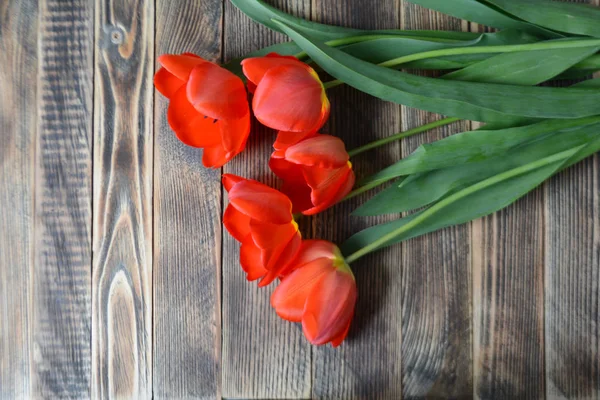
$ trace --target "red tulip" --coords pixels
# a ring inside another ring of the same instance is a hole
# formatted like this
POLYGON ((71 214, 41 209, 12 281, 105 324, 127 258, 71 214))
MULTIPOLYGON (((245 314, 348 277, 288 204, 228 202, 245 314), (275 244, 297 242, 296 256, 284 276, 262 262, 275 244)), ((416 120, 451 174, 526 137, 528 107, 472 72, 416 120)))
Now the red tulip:
POLYGON ((247 274, 247 279, 251 281, 262 278, 258 286, 265 286, 284 274, 289 263, 299 250, 301 242, 301 235, 291 213, 292 205, 288 197, 276 190, 253 180, 249 180, 230 174, 223 174, 223 184, 229 195, 229 204, 224 212, 223 223, 230 234, 241 243, 240 258, 241 266, 247 274))
POLYGON ((270 167, 275 174, 284 180, 282 190, 293 201, 293 212, 301 212, 306 215, 312 215, 322 211, 340 201, 353 188, 355 177, 343 141, 338 138, 328 135, 320 134, 303 140, 286 148, 285 144, 279 144, 280 149, 275 151, 272 155, 269 163, 270 167))
POLYGON ((284 319, 295 322, 302 322, 303 331, 308 340, 313 344, 320 345, 331 342, 334 347, 338 347, 346 337, 353 317, 357 296, 357 290, 354 276, 337 247, 331 242, 320 240, 304 240, 299 252, 290 265, 292 272, 285 276, 272 294, 271 303, 278 315, 284 319))
POLYGON ((155 75, 154 83, 158 91, 168 98, 170 102, 167 114, 170 126, 182 142, 193 147, 204 148, 203 164, 208 167, 219 167, 223 165, 244 149, 250 130, 250 114, 246 90, 241 79, 229 71, 190 53, 179 55, 168 54, 160 56, 158 60, 162 66, 155 75))
POLYGON ((264 125, 277 130, 296 133, 317 132, 327 120, 330 110, 330 104, 326 95, 325 89, 316 72, 306 64, 291 56, 282 56, 272 53, 264 57, 248 58, 242 61, 243 71, 249 82, 248 88, 255 93, 252 104, 255 117, 264 125))

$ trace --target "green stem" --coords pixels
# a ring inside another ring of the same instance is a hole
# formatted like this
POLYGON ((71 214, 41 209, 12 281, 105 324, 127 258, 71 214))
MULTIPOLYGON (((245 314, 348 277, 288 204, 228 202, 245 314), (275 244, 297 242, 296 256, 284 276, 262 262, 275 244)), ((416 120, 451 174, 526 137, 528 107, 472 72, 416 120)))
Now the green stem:
MULTIPOLYGON (((408 39, 445 43, 457 43, 462 41, 455 39, 447 39, 423 36, 418 36, 390 34, 374 34, 372 35, 359 35, 336 39, 325 42, 325 44, 331 47, 338 47, 351 44, 380 39, 384 39, 398 37, 404 37, 408 39)), ((293 56, 301 60, 308 57, 308 53, 301 51, 293 56)))
POLYGON ((377 140, 360 147, 354 149, 348 152, 349 156, 352 157, 359 154, 371 149, 381 146, 394 141, 433 129, 438 127, 447 125, 460 120, 461 119, 452 117, 443 119, 427 124, 402 132, 377 140))
POLYGON ((539 50, 590 47, 595 46, 600 46, 600 39, 584 39, 580 40, 558 41, 549 41, 536 43, 512 45, 469 47, 442 49, 435 50, 412 54, 400 57, 377 64, 384 67, 393 67, 402 64, 423 59, 457 55, 473 54, 502 53, 539 50))
MULTIPOLYGON (((573 48, 600 46, 600 39, 583 39, 579 40, 559 41, 548 41, 528 44, 508 45, 469 47, 464 47, 441 49, 412 54, 385 61, 376 65, 384 67, 395 67, 399 65, 419 60, 456 55, 475 54, 505 53, 525 51, 573 48)), ((596 56, 592 56, 590 61, 585 60, 576 65, 579 68, 593 68, 600 65, 600 60, 596 56)), ((325 83, 324 84, 325 89, 333 88, 344 83, 336 79, 325 83)))
POLYGON ((375 250, 409 230, 454 202, 488 187, 492 186, 506 180, 543 167, 563 159, 571 157, 580 148, 564 151, 505 172, 479 182, 455 193, 443 199, 422 212, 422 213, 406 224, 374 241, 345 258, 348 265, 361 257, 375 250))
POLYGON ((365 185, 357 188, 353 190, 344 197, 340 202, 350 199, 371 189, 383 183, 383 182, 379 181, 375 181, 365 185))

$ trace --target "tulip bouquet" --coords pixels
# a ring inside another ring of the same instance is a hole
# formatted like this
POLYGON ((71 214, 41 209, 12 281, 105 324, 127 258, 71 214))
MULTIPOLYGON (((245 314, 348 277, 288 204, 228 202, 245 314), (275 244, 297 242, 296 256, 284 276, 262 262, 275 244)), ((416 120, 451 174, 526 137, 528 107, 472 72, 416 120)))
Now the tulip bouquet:
POLYGON ((203 149, 203 165, 218 169, 244 150, 251 130, 251 114, 262 124, 278 132, 268 166, 283 181, 279 190, 250 179, 225 173, 222 179, 229 201, 223 217, 223 225, 240 244, 240 264, 249 281, 259 280, 259 287, 279 280, 270 302, 280 317, 301 324, 310 343, 339 345, 348 333, 357 297, 356 281, 348 265, 370 252, 448 226, 468 222, 509 205, 554 174, 600 150, 600 79, 588 79, 600 66, 600 9, 591 6, 542 0, 410 0, 415 3, 458 17, 500 29, 494 33, 389 30, 367 31, 331 26, 295 18, 258 0, 230 0, 246 15, 267 27, 286 34, 292 41, 264 48, 220 67, 193 54, 161 55, 158 60, 161 66, 154 79, 157 90, 169 99, 168 122, 182 143, 203 149), (445 115, 444 119, 347 151, 341 137, 319 133, 331 112, 327 91, 343 83, 381 99, 445 115), (407 216, 357 232, 339 247, 328 241, 302 238, 296 219, 316 214, 333 205, 392 180, 396 180, 353 212, 357 216, 410 212, 407 216), (356 181, 350 158, 367 150, 462 119, 485 123, 480 129, 463 132, 418 148, 414 153, 383 170, 356 181), (566 87, 537 86, 548 81, 576 78, 579 82, 566 87), (443 71, 438 79, 411 74, 406 69, 443 71))

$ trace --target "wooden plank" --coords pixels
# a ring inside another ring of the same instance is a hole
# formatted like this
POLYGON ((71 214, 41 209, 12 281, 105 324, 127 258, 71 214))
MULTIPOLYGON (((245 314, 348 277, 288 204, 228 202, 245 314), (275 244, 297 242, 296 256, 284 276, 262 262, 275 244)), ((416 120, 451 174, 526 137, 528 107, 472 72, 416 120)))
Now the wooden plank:
MULTIPOLYGON (((544 193, 541 187, 514 204, 496 214, 471 222, 471 236, 473 287, 473 356, 474 396, 481 399, 504 398, 543 398, 545 393, 544 348, 544 295, 543 280, 544 258, 544 193)), ((494 32, 489 28, 471 22, 471 32, 494 32)), ((473 121, 471 128, 476 129, 482 125, 473 121)))
POLYGON ((150 398, 152 394, 152 155, 153 148, 152 127, 154 24, 154 1, 131 2, 120 0, 96 0, 96 33, 94 119, 94 200, 92 330, 92 397, 150 398))
MULTIPOLYGON (((169 127, 166 117, 168 101, 159 94, 155 95, 154 221, 154 255, 153 278, 154 304, 154 398, 214 398, 220 396, 220 356, 221 334, 220 310, 221 228, 220 220, 221 206, 220 171, 202 167, 200 150, 186 146, 179 141, 169 127)), ((220 57, 222 6, 221 0, 185 2, 156 0, 156 55, 190 51, 212 61, 220 57)))
POLYGON ((545 316, 546 370, 547 398, 577 398, 600 399, 600 339, 599 335, 600 317, 600 261, 598 255, 600 236, 598 185, 598 156, 587 159, 550 180, 546 187, 547 191, 546 219, 547 223, 546 243, 545 296, 546 311, 545 316))
POLYGON ((543 207, 543 191, 539 188, 508 208, 497 213, 474 222, 472 234, 473 268, 473 298, 474 384, 475 396, 482 399, 529 398, 543 398, 545 390, 544 365, 544 330, 543 275, 544 257, 543 232, 544 228, 543 207))
MULTIPOLYGON (((546 394, 548 398, 573 398, 600 399, 600 262, 599 258, 600 220, 598 213, 600 208, 599 189, 599 162, 597 154, 553 178, 545 185, 546 203, 545 216, 546 220, 545 305, 546 394)), ((600 0, 578 0, 600 7, 600 0)))
MULTIPOLYGON (((404 244, 402 287, 403 294, 402 309, 403 321, 402 328, 403 392, 405 397, 467 397, 472 395, 471 294, 470 228, 467 224, 442 230, 408 242, 404 244)), ((407 29, 427 29, 466 30, 466 23, 403 1, 402 12, 402 28, 407 29)), ((469 123, 462 122, 405 140, 401 151, 405 157, 422 143, 437 140, 448 135, 469 129, 469 123)), ((406 129, 430 122, 440 117, 402 106, 402 128, 406 129)))
POLYGON ((3 172, 0 177, 0 398, 31 398, 30 383, 30 337, 32 329, 32 282, 34 226, 34 184, 37 102, 38 50, 38 5, 36 1, 0 1, 0 92, 2 96, 0 103, 0 162, 3 172))
MULTIPOLYGON (((239 244, 225 231, 223 237, 223 282, 222 329, 223 333, 222 352, 222 395, 228 398, 281 398, 290 399, 310 397, 311 368, 311 348, 303 336, 299 326, 279 319, 270 305, 270 295, 274 289, 274 283, 266 288, 258 288, 256 284, 247 282, 239 264, 239 244)), ((225 61, 245 54, 253 50, 284 40, 283 36, 258 25, 240 12, 226 0, 223 47, 225 61)), ((223 168, 224 172, 260 180, 271 185, 275 183, 267 164, 276 134, 254 122, 246 150, 223 168)), ((278 0, 270 3, 281 9, 306 18, 310 16, 310 1, 278 0)))
POLYGON ((32 392, 35 398, 75 398, 90 397, 91 352, 90 334, 91 322, 91 197, 93 58, 93 2, 89 0, 46 0, 40 2, 40 48, 38 134, 36 160, 36 215, 34 285, 34 300, 32 392))
MULTIPOLYGON (((356 312, 347 340, 338 348, 327 346, 313 347, 313 379, 312 398, 342 399, 361 398, 376 398, 399 399, 402 393, 401 350, 401 269, 402 247, 398 245, 365 257, 352 265, 358 288, 358 298, 356 312)), ((394 104, 381 101, 349 87, 342 86, 331 90, 328 94, 332 105, 331 119, 324 131, 342 138, 349 149, 400 131, 400 107, 394 104)), ((355 0, 345 2, 322 0, 315 0, 313 4, 313 19, 335 24, 368 29, 399 28, 399 3, 395 0, 378 1, 374 3, 355 0)), ((330 209, 313 219, 313 237, 327 239, 339 243, 354 233, 374 224, 392 218, 346 218, 356 206, 367 199, 370 195, 364 195, 330 209)), ((359 177, 367 176, 392 163, 400 157, 400 145, 396 143, 356 157, 352 160, 355 171, 359 177)))

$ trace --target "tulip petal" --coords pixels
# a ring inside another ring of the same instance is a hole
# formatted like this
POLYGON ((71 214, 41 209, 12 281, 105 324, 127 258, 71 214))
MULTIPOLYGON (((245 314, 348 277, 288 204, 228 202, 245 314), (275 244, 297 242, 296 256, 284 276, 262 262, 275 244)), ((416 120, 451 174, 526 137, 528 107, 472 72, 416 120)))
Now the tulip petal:
POLYGON ((249 111, 246 115, 239 119, 229 120, 219 120, 222 145, 227 152, 232 153, 229 158, 231 158, 240 153, 245 147, 250 131, 250 114, 249 111))
MULTIPOLYGON (((314 215, 340 202, 353 188, 355 181, 355 175, 351 168, 348 168, 346 175, 338 180, 342 183, 338 185, 332 185, 329 187, 324 186, 323 189, 317 186, 311 191, 311 202, 316 206, 305 210, 301 212, 305 215, 314 215)), ((339 170, 345 170, 345 167, 339 170)))
POLYGON ((345 339, 348 335, 353 316, 353 314, 349 321, 346 328, 340 335, 336 337, 331 340, 331 343, 334 348, 339 346, 345 339))
POLYGON ((253 100, 253 108, 256 118, 264 125, 277 130, 293 132, 316 132, 325 122, 329 114, 329 104, 322 84, 319 79, 305 68, 293 65, 283 65, 269 69, 263 77, 255 92, 253 100))
POLYGON ((188 82, 186 86, 188 99, 199 112, 212 118, 229 120, 242 118, 249 113, 249 109, 246 90, 242 81, 239 77, 227 70, 215 64, 206 62, 195 67, 190 74, 188 82))
POLYGON ((203 165, 208 168, 220 168, 225 164, 232 158, 231 154, 226 151, 220 146, 210 147, 204 148, 202 160, 203 165))
POLYGON ((277 314, 284 319, 295 322, 301 322, 302 316, 307 298, 316 283, 323 276, 333 269, 332 260, 325 258, 320 258, 314 260, 295 270, 285 277, 273 293, 271 297, 271 304, 275 309, 277 314))
POLYGON ((291 162, 307 166, 318 166, 324 168, 338 168, 344 166, 349 161, 349 156, 342 140, 334 136, 321 134, 317 136, 304 140, 288 148, 285 153, 285 158, 291 162))
POLYGON ((227 230, 234 238, 240 242, 244 241, 251 233, 250 226, 251 218, 235 209, 234 207, 228 206, 225 211, 223 218, 223 223, 227 230))
POLYGON ((305 68, 311 68, 292 56, 282 56, 275 53, 270 53, 265 56, 248 58, 244 59, 241 63, 243 72, 249 81, 256 86, 260 83, 263 77, 267 71, 274 67, 284 65, 292 65, 301 66, 305 68))
POLYGON ((334 270, 323 277, 315 284, 307 299, 302 319, 303 333, 312 344, 319 345, 330 342, 344 332, 353 315, 357 294, 355 282, 352 275, 338 270, 334 270))
POLYGON ((234 185, 238 183, 246 180, 246 179, 236 175, 232 174, 223 174, 222 177, 222 181, 223 185, 227 192, 229 192, 234 185))
POLYGON ((181 87, 174 95, 171 99, 167 112, 167 116, 169 124, 180 140, 187 145, 194 147, 209 147, 221 144, 221 138, 220 127, 210 119, 203 117, 187 100, 185 87, 181 87))
MULTIPOLYGON (((287 244, 281 250, 277 250, 277 256, 270 257, 269 263, 266 267, 268 271, 267 273, 261 281, 258 286, 263 287, 269 284, 278 277, 284 276, 289 270, 290 266, 293 266, 292 260, 294 259, 300 247, 302 242, 300 233, 298 231, 287 244)), ((264 254, 267 250, 263 250, 263 261, 264 259, 264 254)))
POLYGON ((181 80, 167 70, 166 68, 162 67, 156 73, 154 77, 154 84, 156 88, 161 94, 170 99, 181 87, 185 85, 185 81, 181 80))
POLYGON ((316 167, 307 167, 303 168, 305 179, 312 190, 311 195, 311 201, 316 207, 325 202, 329 206, 334 204, 334 201, 338 195, 342 186, 346 184, 349 179, 354 176, 350 167, 348 165, 335 169, 328 169, 316 167))
POLYGON ((299 212, 303 213, 307 210, 314 208, 311 199, 311 190, 309 186, 305 183, 289 182, 284 182, 281 188, 282 193, 288 196, 288 197, 292 202, 293 207, 292 210, 293 213, 297 213, 299 212))
POLYGON ((261 263, 261 251, 254 244, 250 237, 243 241, 240 250, 240 262, 242 269, 246 272, 248 281, 256 280, 263 277, 268 272, 261 263))
POLYGON ((330 241, 313 239, 303 240, 302 245, 293 263, 299 268, 306 264, 318 259, 325 258, 323 259, 335 260, 342 257, 340 251, 336 245, 330 241))
POLYGON ((277 136, 275 141, 273 145, 274 149, 279 150, 285 150, 289 147, 307 138, 318 135, 318 132, 292 132, 280 131, 277 136))
POLYGON ((260 222, 253 219, 250 223, 250 230, 254 241, 257 246, 262 249, 269 249, 277 247, 283 243, 287 243, 298 230, 298 226, 295 222, 284 224, 275 224, 260 222))
POLYGON ((229 192, 229 202, 236 208, 243 213, 258 221, 277 224, 284 224, 289 223, 292 219, 291 209, 292 209, 291 201, 283 194, 276 190, 258 182, 250 180, 246 180, 238 183, 229 192))
POLYGON ((185 53, 180 55, 170 54, 165 54, 158 57, 157 61, 169 72, 182 81, 187 81, 193 68, 201 64, 208 63, 208 61, 190 53, 185 53))

